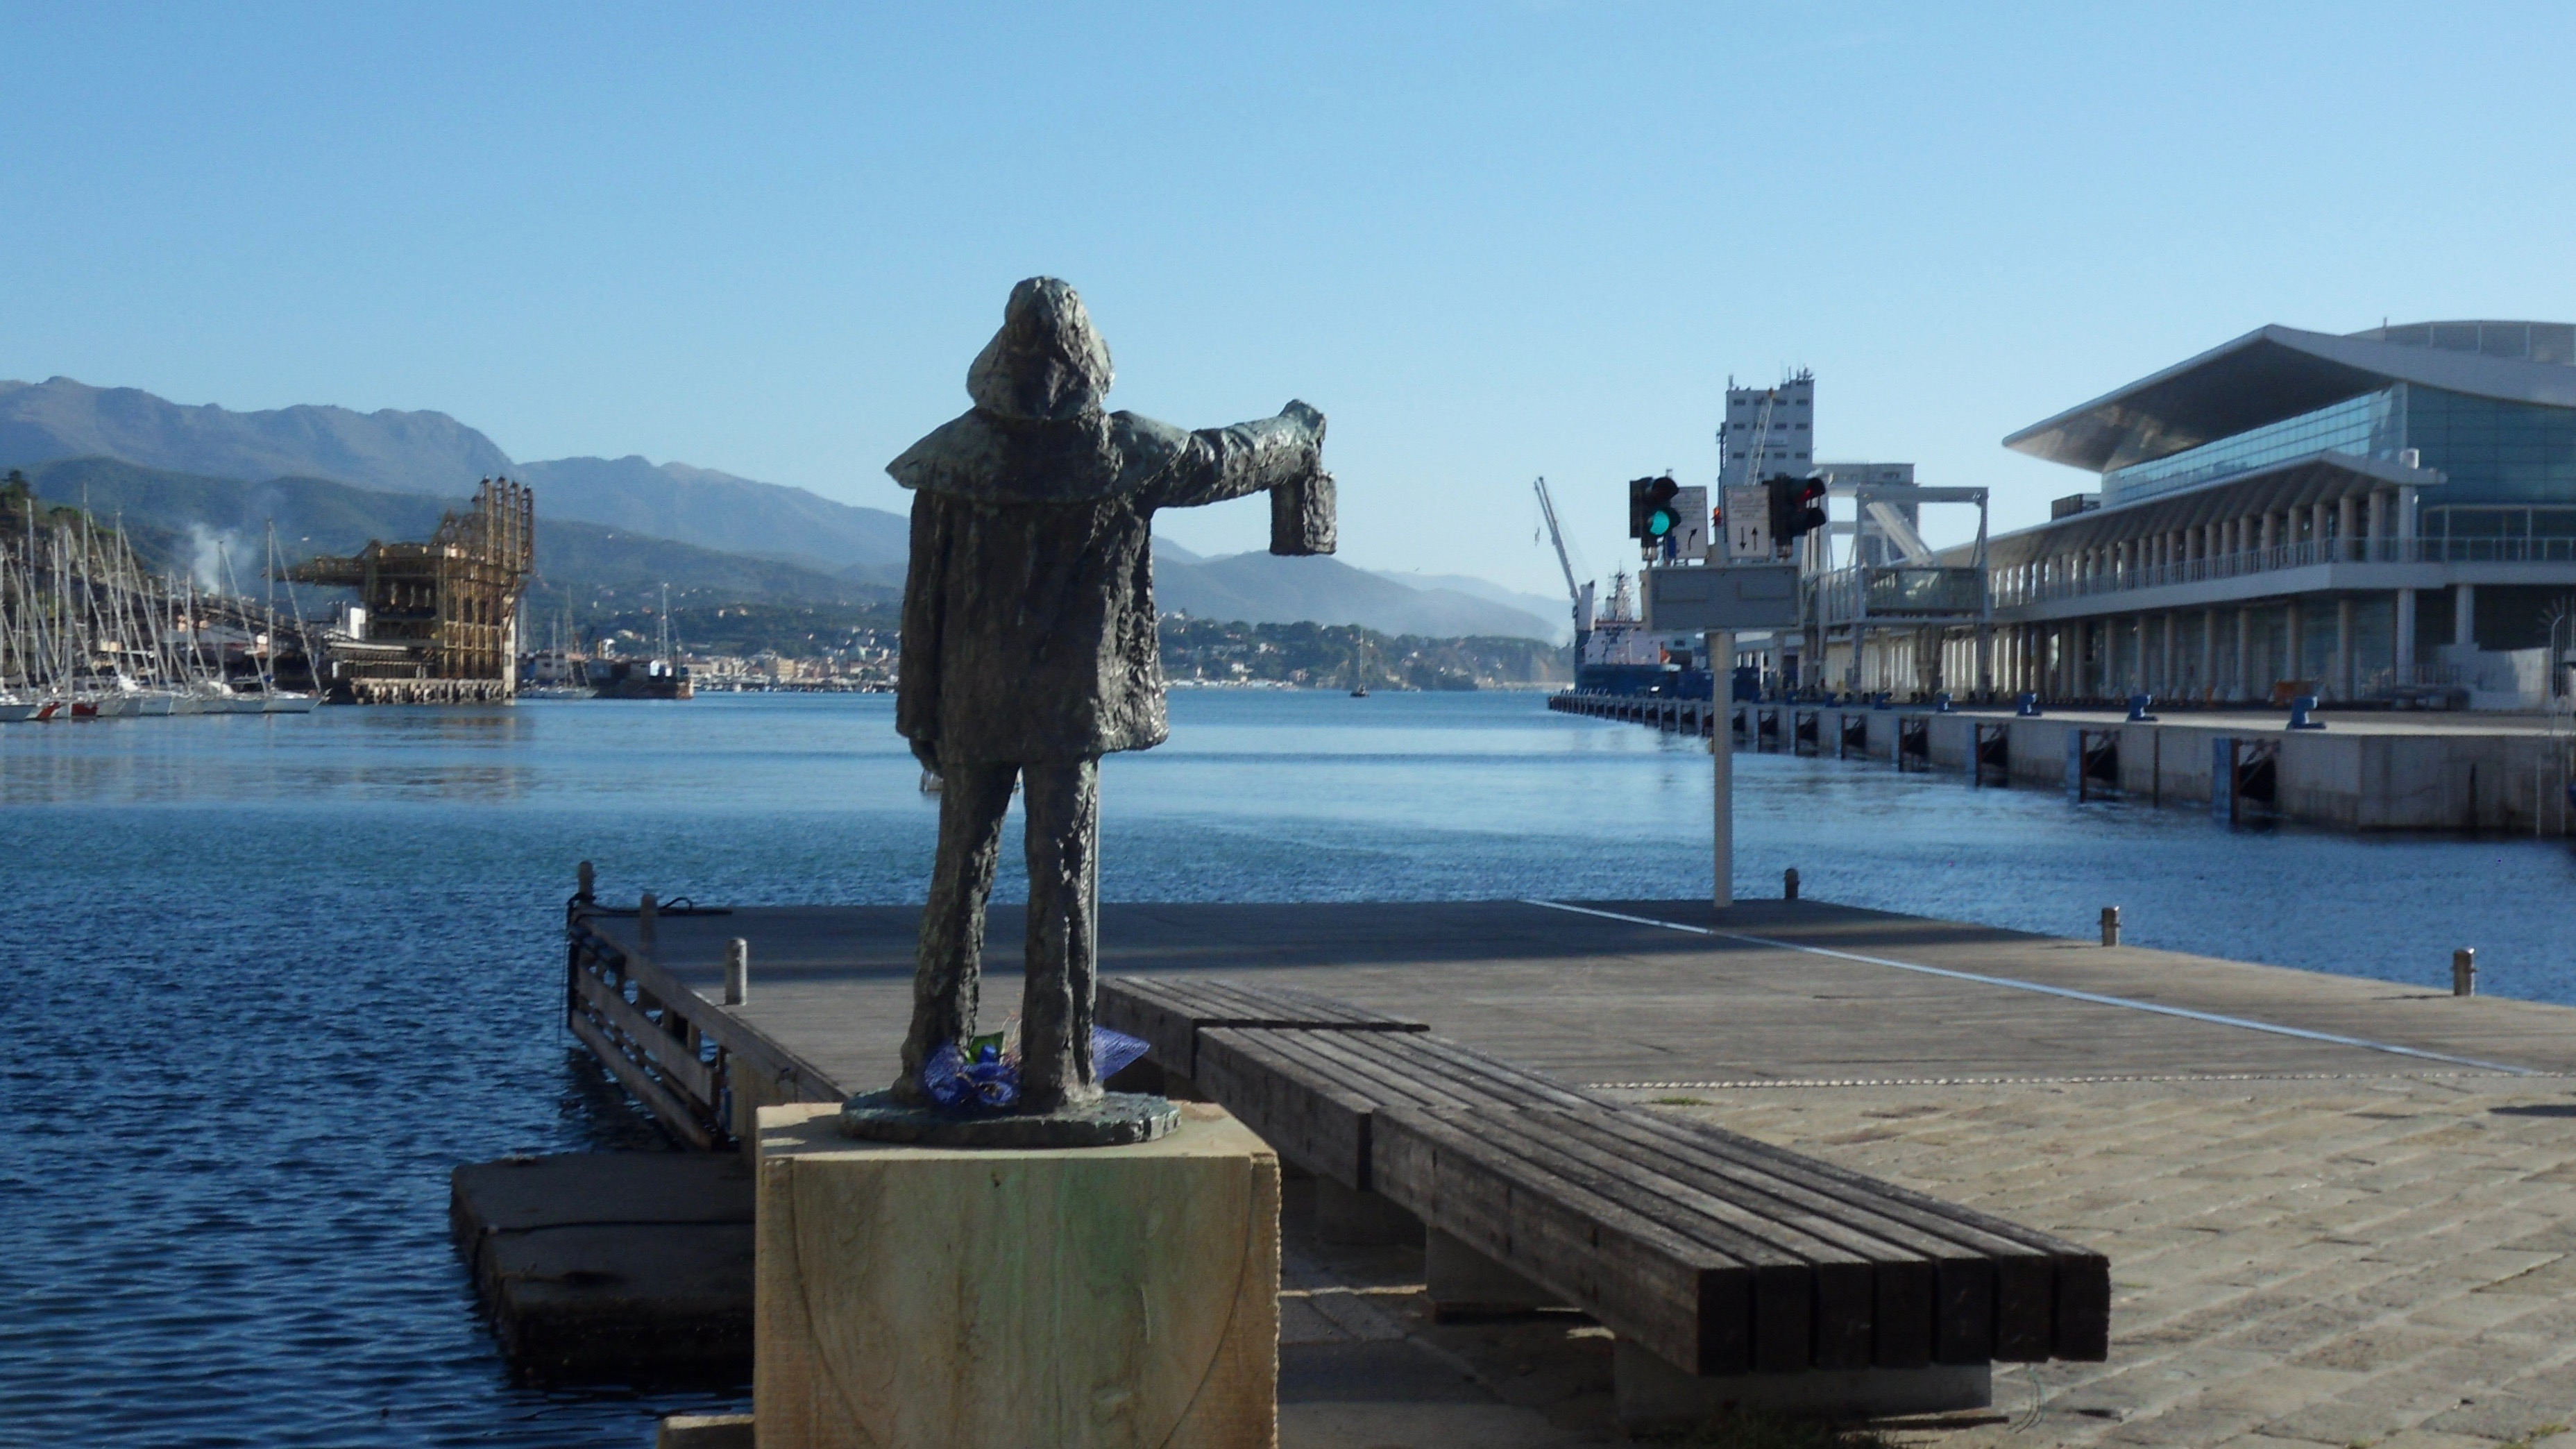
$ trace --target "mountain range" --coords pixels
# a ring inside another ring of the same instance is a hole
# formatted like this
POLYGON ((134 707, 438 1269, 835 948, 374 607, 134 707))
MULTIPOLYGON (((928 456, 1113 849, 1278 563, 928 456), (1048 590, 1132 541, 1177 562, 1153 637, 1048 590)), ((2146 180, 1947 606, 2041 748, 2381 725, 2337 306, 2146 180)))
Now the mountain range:
MULTIPOLYGON (((57 376, 42 383, 0 381, 0 467, 26 468, 43 497, 118 511, 189 537, 252 537, 273 520, 289 552, 351 552, 371 538, 425 538, 441 510, 472 493, 476 479, 505 473, 534 489, 540 518, 538 570, 550 589, 582 594, 668 582, 674 587, 769 601, 864 602, 901 588, 910 522, 898 513, 840 503, 805 490, 642 456, 515 461, 488 437, 445 413, 307 406, 248 412, 172 402, 134 388, 99 388, 57 376)), ((1157 582, 1161 607, 1201 617, 1260 623, 1354 623, 1389 633, 1445 637, 1477 633, 1561 640, 1569 631, 1546 601, 1461 577, 1370 573, 1329 558, 1277 558, 1261 552, 1206 559, 1158 539, 1157 582)))

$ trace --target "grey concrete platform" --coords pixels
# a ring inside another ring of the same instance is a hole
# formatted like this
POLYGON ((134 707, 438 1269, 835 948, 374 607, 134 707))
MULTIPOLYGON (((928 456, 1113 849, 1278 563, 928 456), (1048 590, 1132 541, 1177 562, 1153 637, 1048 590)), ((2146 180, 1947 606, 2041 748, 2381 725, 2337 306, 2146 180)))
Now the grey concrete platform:
MULTIPOLYGON (((2542 1441, 2576 1418, 2576 1082, 2576 1009, 1912 918, 1818 903, 1584 902, 1579 911, 1515 902, 1309 905, 1112 905, 1103 910, 1104 971, 1210 973, 1305 988, 1410 1018, 1498 1055, 2068 1237, 2111 1256, 2116 1292, 2109 1363, 1996 1372, 1993 1411, 1911 1425, 1903 1441, 1968 1449, 2108 1443, 2272 1449, 2371 1441, 2383 1449, 2463 1449, 2542 1441)), ((1612 1340, 1583 1315, 1549 1310, 1466 1324, 1436 1321, 1419 1244, 1337 1245, 1312 1228, 1312 1183, 1292 1188, 1282 1293, 1282 1443, 1513 1446, 1616 1442, 1612 1340)), ((727 937, 751 941, 750 996, 738 1018, 840 1081, 873 1087, 890 1070, 909 1000, 912 908, 781 908, 661 920, 654 956, 713 999, 727 937)), ((1010 1009, 1018 911, 996 908, 987 1007, 1010 1009)), ((631 918, 596 923, 631 944, 631 918)))
MULTIPOLYGON (((1588 909, 1675 923, 1696 932, 1511 901, 1317 904, 1105 905, 1101 928, 1103 971, 1211 973, 1302 988, 1429 1023, 1441 1034, 1565 1079, 1593 1085, 2147 1075, 2375 1073, 2405 1070, 2576 1070, 2576 1010, 2146 949, 2117 947, 1806 901, 1747 901, 1721 914, 1698 902, 1590 902, 1588 909), (2198 1012, 2436 1054, 2424 1058, 2138 1009, 2198 1012), (1909 968, 1972 974, 2044 989, 2019 989, 1909 968), (2087 992, 2133 1004, 2101 1004, 2051 992, 2087 992)), ((652 956, 705 996, 720 1000, 724 941, 750 941, 750 997, 734 1015, 825 1073, 843 1093, 889 1081, 909 1011, 915 907, 780 907, 661 919, 652 956)), ((997 1018, 1016 1007, 1018 908, 993 908, 984 1004, 997 1018)), ((593 927, 632 946, 633 918, 603 917, 593 927)))

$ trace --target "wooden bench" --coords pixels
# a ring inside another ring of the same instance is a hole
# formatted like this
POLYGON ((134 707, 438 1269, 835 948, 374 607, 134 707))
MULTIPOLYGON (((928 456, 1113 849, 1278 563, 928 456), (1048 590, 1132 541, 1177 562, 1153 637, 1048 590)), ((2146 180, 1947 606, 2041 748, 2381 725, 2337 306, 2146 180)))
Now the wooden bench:
POLYGON ((1123 976, 1101 980, 1096 993, 1095 1019, 1099 1025, 1137 1037, 1148 1043, 1149 1058, 1170 1072, 1195 1080, 1198 1032, 1211 1027, 1296 1027, 1363 1032, 1428 1032, 1428 1023, 1408 1021, 1309 992, 1196 977, 1123 976))
MULTIPOLYGON (((1221 1024, 1212 1015, 1193 1021, 1184 1050, 1176 1017, 1154 1048, 1189 1062, 1197 1088, 1254 1128, 1290 1161, 1343 1188, 1379 1194, 1443 1237, 1599 1320, 1623 1341, 1694 1377, 1922 1368, 2106 1356, 2109 1300, 2108 1260, 2073 1243, 1708 1125, 1625 1104, 1428 1033, 1314 1024, 1221 1024)), ((1236 1003, 1233 1018, 1273 1022, 1294 1014, 1283 1001, 1236 1003)), ((1179 981, 1156 982, 1168 1003, 1179 981)))

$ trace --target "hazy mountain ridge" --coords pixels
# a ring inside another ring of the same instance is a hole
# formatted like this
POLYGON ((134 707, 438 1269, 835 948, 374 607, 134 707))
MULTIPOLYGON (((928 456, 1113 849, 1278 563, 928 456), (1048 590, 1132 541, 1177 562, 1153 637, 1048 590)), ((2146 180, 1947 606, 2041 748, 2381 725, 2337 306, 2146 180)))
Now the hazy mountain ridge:
POLYGON ((1264 623, 1356 624, 1388 634, 1431 637, 1506 636, 1555 641, 1560 632, 1538 615, 1451 589, 1413 587, 1327 557, 1281 557, 1258 551, 1202 560, 1157 541, 1155 575, 1158 607, 1206 619, 1264 623))
POLYGON ((653 464, 639 456, 516 462, 486 436, 443 412, 383 410, 365 414, 341 407, 309 405, 242 413, 214 405, 180 405, 134 388, 99 388, 57 376, 40 384, 0 381, 0 467, 26 467, 83 458, 112 458, 159 471, 253 482, 294 477, 325 479, 365 489, 449 498, 469 496, 479 478, 505 473, 537 488, 540 517, 632 529, 717 550, 786 559, 820 572, 903 563, 909 521, 891 512, 839 503, 812 492, 676 463, 653 464))
POLYGON ((490 439, 441 412, 382 410, 368 415, 336 406, 304 406, 240 413, 215 405, 180 405, 133 388, 97 388, 58 376, 40 384, 0 381, 0 466, 21 466, 79 457, 111 457, 150 468, 215 477, 251 479, 306 475, 394 491, 454 495, 471 492, 474 480, 510 468, 511 460, 490 439))
MULTIPOLYGON (((84 480, 103 514, 123 505, 177 528, 256 536, 274 516, 283 541, 310 551, 352 552, 370 538, 425 539, 442 509, 470 495, 477 479, 504 472, 536 490, 541 572, 586 587, 642 587, 644 557, 663 560, 674 588, 740 589, 746 598, 834 600, 869 598, 901 587, 908 557, 909 519, 894 512, 839 503, 809 491, 638 455, 515 462, 486 436, 443 413, 305 406, 256 412, 176 404, 133 388, 96 388, 59 376, 40 384, 0 382, 0 464, 40 474, 47 497, 75 503, 84 480)), ((1391 634, 1564 638, 1558 612, 1478 579, 1371 573, 1329 558, 1295 559, 1252 553, 1209 559, 1157 541, 1159 603, 1202 619, 1359 625, 1391 634)))
MULTIPOLYGON (((352 554, 372 540, 426 540, 445 511, 467 500, 360 488, 323 479, 284 477, 253 483, 145 468, 113 459, 93 458, 34 465, 25 470, 38 496, 50 503, 84 504, 103 522, 122 518, 131 529, 177 540, 167 548, 167 566, 193 569, 211 584, 227 562, 236 587, 255 592, 265 564, 266 529, 275 522, 281 559, 291 563, 319 553, 352 554)), ((893 591, 803 567, 576 520, 550 519, 537 529, 535 606, 551 612, 567 595, 578 603, 670 585, 677 595, 760 601, 858 604, 891 601, 893 591)))

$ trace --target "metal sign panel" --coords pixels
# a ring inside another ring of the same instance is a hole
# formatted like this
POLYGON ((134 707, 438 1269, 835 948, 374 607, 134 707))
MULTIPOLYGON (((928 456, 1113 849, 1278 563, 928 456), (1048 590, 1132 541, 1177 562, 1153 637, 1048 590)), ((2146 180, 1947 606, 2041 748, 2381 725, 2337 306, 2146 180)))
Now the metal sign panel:
POLYGON ((1769 529, 1767 488, 1759 484, 1730 486, 1723 490, 1728 557, 1738 562, 1765 562, 1774 558, 1769 529))
POLYGON ((1786 629, 1799 624, 1796 564, 1738 564, 1725 566, 1648 568, 1644 572, 1642 595, 1645 628, 1652 632, 1748 631, 1786 629))

